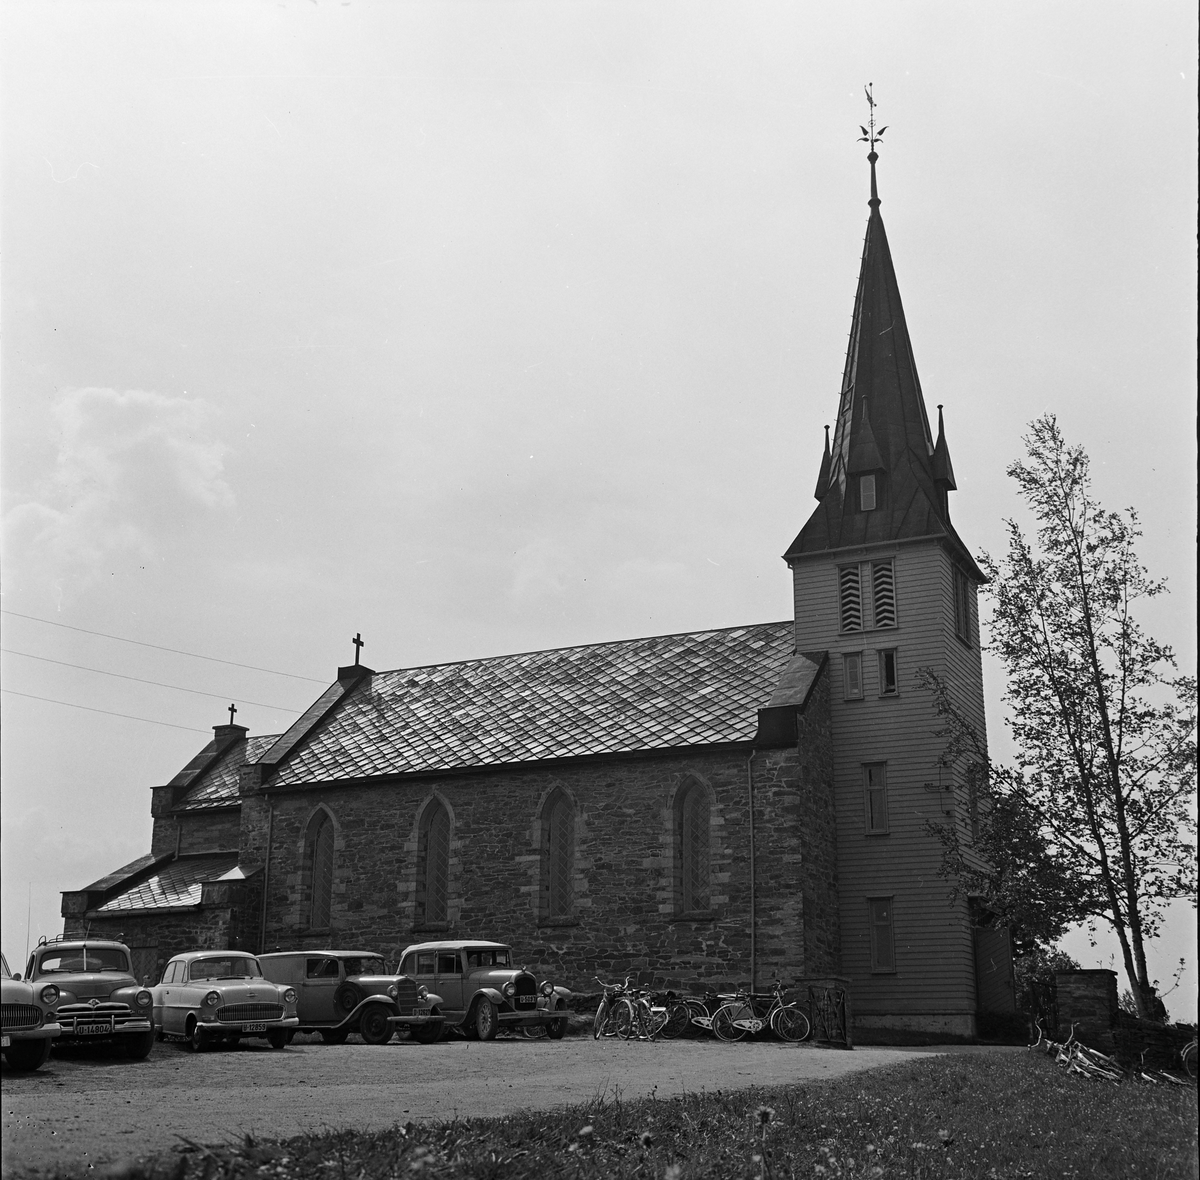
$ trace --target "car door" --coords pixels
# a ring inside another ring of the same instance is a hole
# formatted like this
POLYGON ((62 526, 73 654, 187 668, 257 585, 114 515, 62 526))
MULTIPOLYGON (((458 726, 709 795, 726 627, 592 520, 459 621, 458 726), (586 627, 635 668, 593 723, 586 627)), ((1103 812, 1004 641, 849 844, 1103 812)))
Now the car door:
POLYGON ((162 984, 159 989, 161 1004, 158 1021, 165 1032, 182 1033, 184 1024, 182 1012, 179 985, 185 970, 185 964, 174 960, 165 969, 162 984))
MULTIPOLYGON (((403 968, 404 973, 410 975, 416 982, 419 988, 422 984, 430 991, 440 995, 436 990, 436 951, 419 951, 406 956, 403 968)), ((450 1006, 448 1002, 442 1005, 443 1012, 448 1012, 450 1006)))
POLYGON ((436 955, 434 983, 429 989, 443 998, 443 1012, 463 1012, 465 1008, 461 955, 458 950, 438 950, 436 955))
POLYGON ((329 956, 306 956, 304 963, 304 975, 299 988, 299 1014, 302 1022, 333 1023, 340 1017, 335 1011, 334 996, 341 981, 339 960, 329 956))

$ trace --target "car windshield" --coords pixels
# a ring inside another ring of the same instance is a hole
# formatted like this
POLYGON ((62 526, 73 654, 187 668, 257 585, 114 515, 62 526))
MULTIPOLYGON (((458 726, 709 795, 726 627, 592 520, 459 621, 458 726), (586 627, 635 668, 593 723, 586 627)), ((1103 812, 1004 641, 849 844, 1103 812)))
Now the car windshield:
POLYGON ((367 957, 362 958, 352 957, 343 959, 347 976, 382 975, 386 973, 385 963, 381 958, 367 957))
POLYGON ((467 947, 465 951, 468 969, 483 967, 511 967, 511 953, 508 947, 483 948, 467 947))
POLYGON ((98 947, 69 947, 43 953, 39 959, 38 974, 63 973, 91 973, 108 972, 129 973, 129 959, 124 951, 117 948, 98 947))
POLYGON ((14 978, 13 974, 10 970, 6 960, 1 953, 0 956, 0 966, 2 966, 2 973, 4 978, 14 978))
POLYGON ((191 963, 189 977, 190 981, 242 978, 254 978, 263 976, 256 959, 243 956, 223 956, 196 960, 191 963))

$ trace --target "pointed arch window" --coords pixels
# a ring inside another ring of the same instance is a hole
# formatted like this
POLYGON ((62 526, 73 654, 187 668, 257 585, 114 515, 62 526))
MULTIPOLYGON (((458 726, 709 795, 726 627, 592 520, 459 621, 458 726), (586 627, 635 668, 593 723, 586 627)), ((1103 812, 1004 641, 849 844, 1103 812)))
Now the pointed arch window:
POLYGON ((449 871, 451 826, 449 813, 441 800, 434 800, 422 816, 419 839, 418 878, 418 919, 423 925, 444 924, 448 921, 449 871))
POLYGON ((710 802, 708 794, 701 784, 692 781, 681 793, 676 804, 676 836, 678 851, 678 907, 681 914, 708 910, 710 906, 710 802))
POLYGON ((568 795, 557 789, 547 800, 543 810, 542 830, 543 852, 542 858, 543 872, 542 892, 544 917, 551 921, 571 918, 573 913, 574 863, 574 807, 568 795))
POLYGON ((328 812, 319 809, 310 822, 306 839, 305 858, 307 869, 307 925, 309 929, 318 930, 328 929, 331 925, 335 843, 335 831, 332 819, 328 812))

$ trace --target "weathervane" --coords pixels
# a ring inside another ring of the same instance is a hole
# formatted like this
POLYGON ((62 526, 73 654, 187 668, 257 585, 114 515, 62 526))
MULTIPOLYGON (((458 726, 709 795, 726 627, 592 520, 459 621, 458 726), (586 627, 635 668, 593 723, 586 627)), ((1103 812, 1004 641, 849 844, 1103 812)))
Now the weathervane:
POLYGON ((875 145, 882 140, 883 133, 887 130, 887 125, 875 131, 874 109, 876 104, 873 95, 873 83, 869 83, 863 88, 869 105, 870 111, 868 126, 859 126, 863 133, 858 142, 868 142, 870 150, 874 154, 875 145))

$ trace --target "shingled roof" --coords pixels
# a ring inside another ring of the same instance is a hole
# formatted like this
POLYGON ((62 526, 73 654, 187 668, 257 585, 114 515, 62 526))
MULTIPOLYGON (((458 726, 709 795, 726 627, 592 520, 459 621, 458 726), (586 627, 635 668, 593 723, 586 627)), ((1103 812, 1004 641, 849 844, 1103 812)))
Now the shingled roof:
POLYGON ((292 740, 269 782, 284 787, 379 776, 481 768, 569 757, 649 751, 754 740, 759 710, 768 706, 784 672, 812 683, 819 671, 819 658, 794 657, 794 625, 789 621, 518 654, 367 675, 299 740, 292 740))
POLYGON ((935 450, 876 189, 875 154, 872 150, 870 209, 831 455, 823 461, 816 492, 819 504, 785 555, 785 559, 836 549, 924 537, 941 537, 978 581, 987 581, 950 522, 945 492, 955 486, 946 442, 942 432, 935 450), (859 512, 851 476, 877 470, 883 478, 879 508, 859 512))
POLYGON ((177 858, 146 879, 123 890, 99 907, 98 914, 111 914, 121 911, 140 911, 170 909, 201 904, 202 883, 218 880, 235 872, 239 855, 235 852, 187 856, 177 858))
POLYGON ((236 802, 238 798, 239 771, 244 764, 256 762, 278 739, 278 734, 243 738, 225 749, 215 761, 195 781, 176 808, 184 810, 196 810, 236 802))

